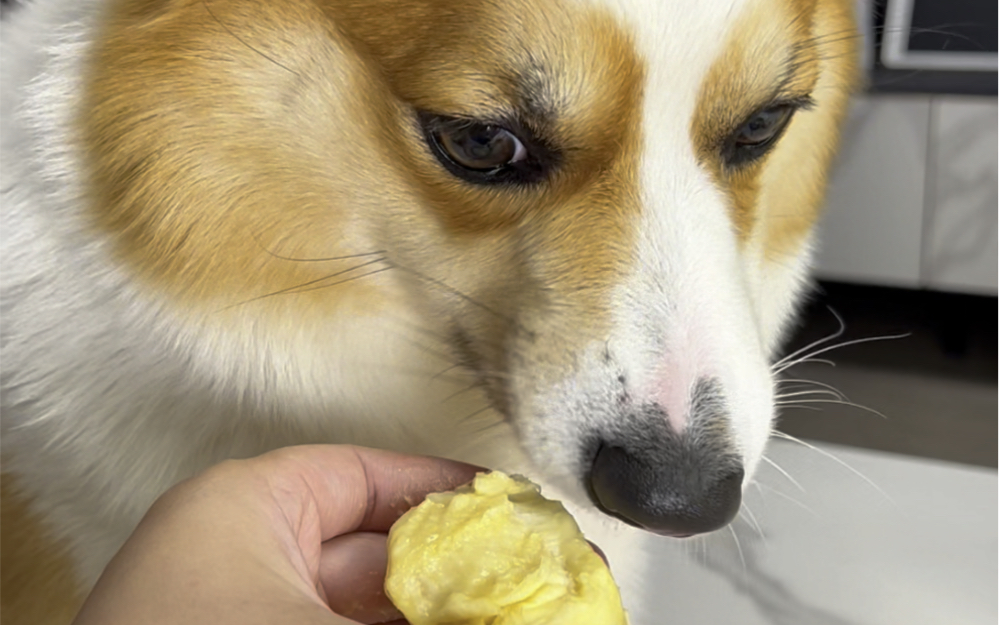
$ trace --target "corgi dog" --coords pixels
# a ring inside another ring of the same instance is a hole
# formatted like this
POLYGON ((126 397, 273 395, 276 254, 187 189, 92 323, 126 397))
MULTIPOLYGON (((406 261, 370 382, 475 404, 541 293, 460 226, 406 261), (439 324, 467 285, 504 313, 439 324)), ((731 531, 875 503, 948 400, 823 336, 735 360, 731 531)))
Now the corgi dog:
MULTIPOLYGON (((730 522, 761 458, 775 417, 773 360, 807 284, 812 232, 857 71, 852 2, 839 0, 31 0, 6 8, 2 29, 2 310, 3 610, 10 622, 65 623, 150 504, 163 490, 219 461, 298 443, 346 443, 449 457, 527 474, 567 500, 622 577, 644 553, 627 545, 655 534, 677 538, 716 530, 730 522)), ((656 580, 622 580, 634 623, 644 623, 632 584, 654 585, 656 580)))

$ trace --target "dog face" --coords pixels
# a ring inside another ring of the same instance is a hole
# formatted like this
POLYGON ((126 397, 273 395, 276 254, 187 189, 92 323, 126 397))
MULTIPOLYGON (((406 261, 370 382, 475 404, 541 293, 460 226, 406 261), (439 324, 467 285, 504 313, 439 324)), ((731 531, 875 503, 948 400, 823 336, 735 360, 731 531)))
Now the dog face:
MULTIPOLYGON (((94 225, 114 241, 117 255, 143 283, 185 311, 230 310, 224 332, 240 343, 239 358, 252 358, 262 341, 279 344, 292 334, 322 346, 329 321, 405 306, 445 340, 455 357, 477 377, 494 407, 512 423, 529 455, 553 474, 574 476, 601 509, 639 527, 679 536, 716 529, 735 516, 742 488, 761 457, 775 411, 769 362, 801 290, 812 229, 855 69, 849 3, 801 0, 562 1, 324 0, 146 2, 120 0, 90 59, 79 129, 94 225)), ((296 356, 289 340, 286 376, 308 380, 322 355, 296 356)))

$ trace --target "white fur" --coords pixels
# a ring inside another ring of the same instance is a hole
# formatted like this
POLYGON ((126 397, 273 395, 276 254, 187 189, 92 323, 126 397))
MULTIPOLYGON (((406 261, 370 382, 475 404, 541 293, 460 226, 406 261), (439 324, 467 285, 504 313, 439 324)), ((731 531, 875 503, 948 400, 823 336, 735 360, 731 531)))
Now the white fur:
POLYGON ((606 4, 631 28, 648 69, 641 178, 643 209, 639 220, 634 272, 616 291, 613 329, 604 344, 592 346, 574 375, 541 395, 533 410, 547 416, 529 424, 525 438, 535 460, 553 472, 579 473, 578 456, 572 443, 579 430, 607 424, 617 416, 613 410, 592 410, 592 405, 613 405, 613 376, 599 360, 605 345, 614 355, 622 372, 642 399, 661 403, 676 431, 685 428, 690 396, 696 382, 705 377, 720 379, 731 411, 731 425, 747 476, 751 476, 761 456, 774 418, 773 385, 768 364, 797 296, 803 263, 774 264, 739 248, 724 195, 696 161, 689 130, 704 75, 719 54, 729 29, 749 3, 738 0, 713 2, 665 2, 606 0, 606 4), (690 37, 695 32, 711 32, 712 37, 690 37))
MULTIPOLYGON (((346 442, 459 457, 490 417, 486 415, 460 427, 438 425, 443 399, 466 386, 446 376, 428 384, 426 380, 449 365, 415 343, 405 319, 367 317, 307 332, 299 328, 257 340, 251 334, 231 335, 224 330, 233 320, 193 325, 137 287, 112 259, 107 243, 87 229, 80 210, 78 168, 66 142, 88 28, 88 4, 72 1, 38 3, 15 13, 4 25, 4 66, 36 67, 37 74, 4 71, 4 109, 3 276, 4 412, 2 438, 5 469, 13 474, 57 535, 68 540, 83 580, 90 585, 154 499, 170 485, 226 458, 256 455, 274 447, 307 442, 346 442), (80 15, 83 19, 62 23, 66 15, 80 15)), ((459 417, 481 408, 482 399, 470 392, 442 405, 459 417)))
MULTIPOLYGON (((447 399, 465 384, 436 374, 449 364, 427 353, 410 328, 423 323, 414 309, 404 319, 378 316, 337 321, 324 328, 295 328, 258 338, 226 332, 234 317, 195 324, 137 287, 112 258, 106 241, 86 228, 79 198, 78 162, 67 150, 67 125, 78 91, 79 64, 98 0, 35 0, 3 23, 3 432, 4 461, 58 537, 68 539, 84 583, 90 585, 151 502, 171 484, 225 458, 253 455, 277 446, 308 442, 347 442, 464 458, 499 468, 522 470, 529 462, 513 441, 513 432, 488 411, 466 423, 461 418, 486 405, 475 391, 447 399), (496 423, 484 436, 475 430, 496 423)), ((761 455, 773 415, 769 359, 799 291, 805 261, 774 265, 762 260, 762 251, 749 249, 755 263, 740 255, 722 196, 695 162, 687 133, 698 89, 743 1, 606 1, 630 27, 649 68, 641 181, 643 205, 634 273, 614 293, 614 328, 606 342, 639 389, 668 406, 677 427, 682 429, 687 391, 696 378, 708 375, 721 379, 734 410, 731 423, 749 475, 761 455)), ((603 344, 589 348, 577 373, 535 397, 532 409, 558 416, 524 428, 522 443, 556 479, 578 470, 572 450, 582 418, 598 422, 608 414, 573 408, 611 392, 598 360, 603 344)), ((585 511, 582 524, 605 549, 623 582, 639 554, 625 547, 646 539, 585 511)), ((374 278, 387 293, 404 294, 390 272, 374 278)), ((625 597, 637 597, 637 587, 625 588, 625 597)), ((573 498, 580 493, 558 480, 573 498)))

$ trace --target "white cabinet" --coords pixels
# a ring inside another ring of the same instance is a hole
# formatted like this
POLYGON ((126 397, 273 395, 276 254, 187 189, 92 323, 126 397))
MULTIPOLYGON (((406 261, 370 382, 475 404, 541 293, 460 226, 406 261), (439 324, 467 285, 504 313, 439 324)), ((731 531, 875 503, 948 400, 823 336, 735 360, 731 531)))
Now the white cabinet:
POLYGON ((947 97, 934 99, 931 105, 931 159, 927 171, 927 190, 928 198, 922 270, 924 284, 935 289, 978 293, 995 295, 997 290, 997 231, 999 227, 999 199, 997 195, 997 112, 996 99, 947 97))
POLYGON ((845 129, 838 160, 830 182, 826 208, 819 232, 818 272, 820 277, 842 281, 913 287, 919 286, 922 229, 930 106, 928 98, 908 96, 881 96, 856 99, 845 129))
POLYGON ((997 292, 997 128, 997 99, 984 97, 909 95, 869 95, 857 99, 846 127, 839 159, 831 179, 826 211, 820 225, 817 276, 824 279, 913 288, 925 288, 993 295, 997 292))

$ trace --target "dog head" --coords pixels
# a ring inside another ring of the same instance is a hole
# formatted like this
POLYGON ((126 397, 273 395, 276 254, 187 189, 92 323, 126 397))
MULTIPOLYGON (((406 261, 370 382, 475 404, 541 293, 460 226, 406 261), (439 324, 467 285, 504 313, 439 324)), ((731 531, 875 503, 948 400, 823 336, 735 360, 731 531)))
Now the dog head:
POLYGON ((374 0, 365 3, 325 0, 147 2, 120 0, 90 59, 81 126, 96 226, 113 235, 119 255, 137 274, 183 306, 210 308, 250 301, 253 333, 294 325, 300 335, 332 318, 408 303, 476 376, 538 465, 583 483, 596 506, 635 525, 674 536, 713 530, 732 520, 770 432, 775 406, 770 360, 803 288, 810 238, 855 71, 850 2, 826 0, 540 0, 374 0), (384 268, 383 274, 325 289, 339 273, 295 258, 343 261, 343 281, 384 268))

